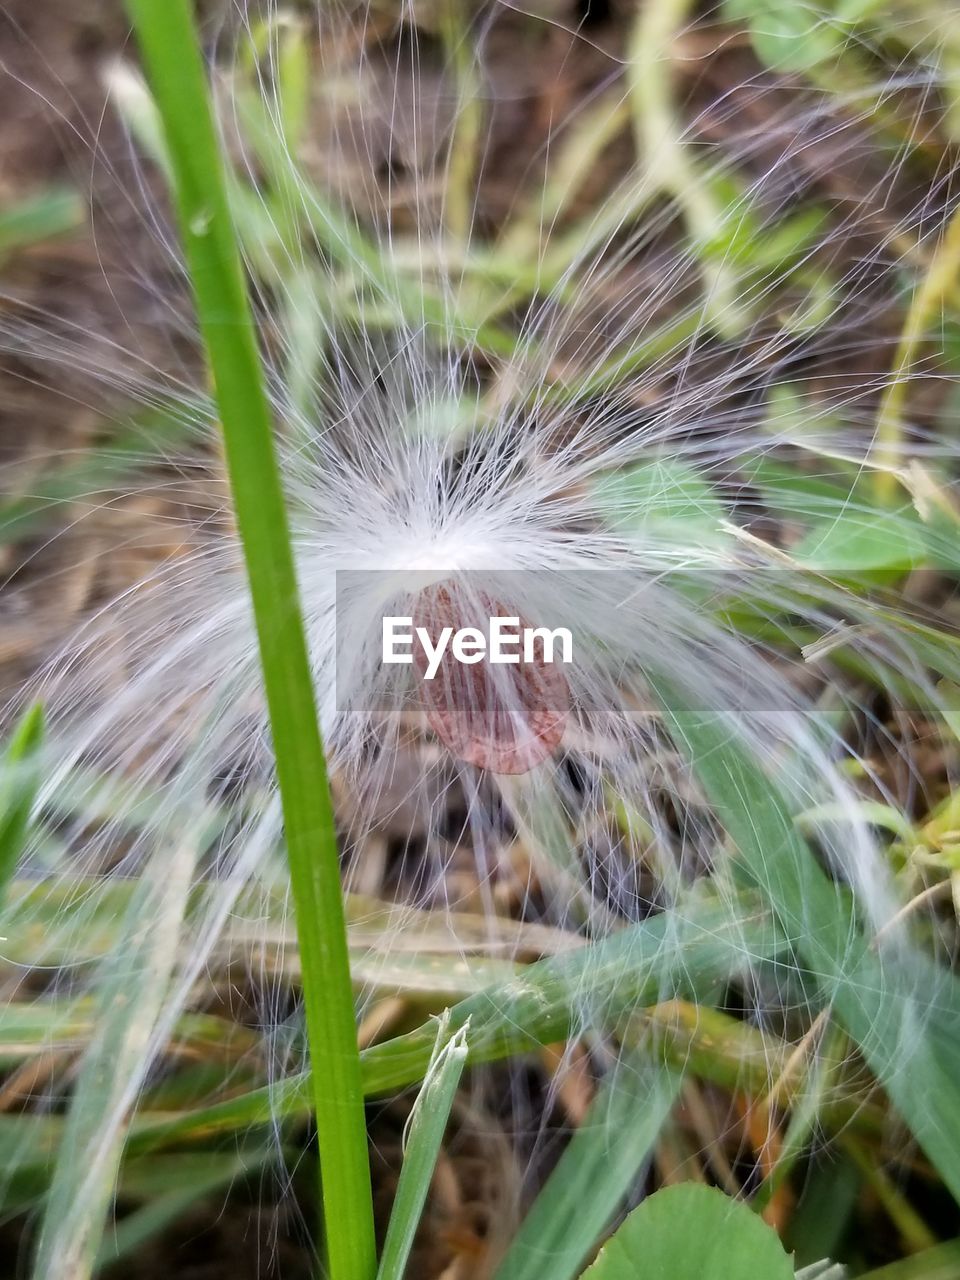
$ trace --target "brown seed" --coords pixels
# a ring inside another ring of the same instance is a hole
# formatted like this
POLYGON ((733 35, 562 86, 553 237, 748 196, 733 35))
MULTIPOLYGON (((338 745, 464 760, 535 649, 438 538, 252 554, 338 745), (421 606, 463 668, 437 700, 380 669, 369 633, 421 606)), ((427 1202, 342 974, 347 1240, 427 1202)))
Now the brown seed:
MULTIPOLYGON (((413 655, 427 717, 433 731, 454 756, 474 766, 500 774, 521 774, 529 771, 549 757, 561 743, 570 709, 570 688, 560 665, 545 662, 540 640, 533 661, 515 664, 491 665, 486 656, 475 664, 460 663, 447 645, 433 680, 425 679, 428 659, 423 647, 415 642, 413 655)), ((519 617, 518 612, 479 592, 468 597, 454 585, 439 584, 421 591, 412 609, 414 628, 423 627, 435 645, 444 626, 455 632, 473 625, 486 635, 490 617, 519 617)), ((530 625, 520 616, 520 631, 530 625)))

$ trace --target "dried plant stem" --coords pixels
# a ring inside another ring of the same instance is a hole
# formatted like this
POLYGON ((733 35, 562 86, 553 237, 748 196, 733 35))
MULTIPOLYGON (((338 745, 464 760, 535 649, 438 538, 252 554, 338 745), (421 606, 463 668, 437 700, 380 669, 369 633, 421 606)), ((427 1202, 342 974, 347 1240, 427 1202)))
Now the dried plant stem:
POLYGON ((957 283, 960 273, 960 210, 953 215, 925 276, 913 295, 896 352, 891 382, 886 389, 878 413, 873 460, 876 466, 875 488, 877 499, 886 503, 895 494, 897 485, 896 470, 903 465, 903 415, 912 369, 920 348, 926 339, 933 314, 957 283))

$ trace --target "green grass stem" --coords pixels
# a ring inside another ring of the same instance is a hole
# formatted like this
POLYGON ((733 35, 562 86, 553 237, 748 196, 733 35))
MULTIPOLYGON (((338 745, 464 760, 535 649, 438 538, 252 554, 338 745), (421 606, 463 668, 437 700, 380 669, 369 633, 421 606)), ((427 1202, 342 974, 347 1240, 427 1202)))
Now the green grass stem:
POLYGON ((284 818, 288 863, 297 921, 314 1106, 318 1130, 326 1252, 331 1280, 367 1280, 376 1270, 370 1179, 354 1007, 349 968, 335 829, 270 414, 237 242, 228 207, 226 187, 196 30, 187 0, 128 0, 149 80, 162 118, 174 181, 174 193, 201 329, 215 384, 236 517, 245 556, 259 643, 284 818))

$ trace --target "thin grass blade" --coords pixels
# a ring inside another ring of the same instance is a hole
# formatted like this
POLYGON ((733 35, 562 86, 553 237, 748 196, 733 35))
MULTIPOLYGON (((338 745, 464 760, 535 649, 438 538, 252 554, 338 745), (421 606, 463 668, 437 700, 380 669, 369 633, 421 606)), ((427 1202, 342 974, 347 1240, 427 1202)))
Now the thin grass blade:
MULTIPOLYGON (((785 945, 766 912, 752 909, 749 897, 730 905, 693 898, 682 912, 665 912, 602 942, 528 965, 507 987, 496 986, 462 1001, 450 1010, 450 1026, 454 1032, 470 1023, 468 1064, 486 1063, 534 1050, 597 1026, 615 1027, 639 1008, 656 1003, 665 988, 703 990, 747 972, 758 959, 775 957, 785 945)), ((310 1074, 302 1073, 275 1084, 183 1116, 142 1117, 131 1137, 130 1149, 139 1151, 188 1136, 195 1130, 208 1134, 245 1128, 309 1111, 310 1074)), ((364 1092, 370 1098, 390 1093, 423 1080, 435 1045, 435 1024, 429 1024, 366 1050, 361 1054, 364 1092)))
POLYGON ((4 906, 8 889, 22 851, 40 781, 37 756, 43 738, 44 728, 43 710, 40 704, 34 704, 23 715, 17 724, 0 765, 0 910, 4 906))
POLYGON ((869 1272, 863 1280, 955 1280, 960 1273, 960 1239, 954 1240, 869 1272))
POLYGON ((402 1167, 389 1221, 378 1273, 378 1280, 403 1280, 412 1245, 430 1186, 447 1123, 467 1057, 468 1024, 462 1025, 451 1037, 447 1035, 447 1016, 440 1021, 437 1037, 437 1047, 410 1117, 402 1167))
POLYGON ((181 930, 197 859, 197 845, 187 837, 176 848, 160 850, 141 879, 129 908, 123 937, 107 961, 97 999, 96 1030, 82 1058, 45 1206, 33 1274, 36 1280, 59 1276, 82 1280, 91 1275, 100 1246, 105 1218, 113 1195, 126 1132, 127 1119, 139 1093, 146 1061, 144 1048, 154 1038, 180 950, 181 930))
MULTIPOLYGON (((205 1197, 230 1185, 250 1173, 262 1168, 277 1155, 276 1143, 271 1141, 230 1154, 218 1154, 210 1158, 193 1157, 178 1158, 176 1170, 171 1170, 166 1187, 151 1187, 145 1203, 113 1225, 105 1237, 98 1254, 94 1270, 98 1273, 113 1267, 116 1263, 146 1247, 173 1222, 192 1209, 205 1197), (191 1167, 192 1162, 200 1166, 195 1169, 191 1167)), ((123 1190, 126 1195, 132 1190, 124 1179, 123 1190)))
POLYGON ((656 692, 678 746, 685 753, 737 851, 739 864, 773 909, 802 962, 819 980, 826 1000, 834 1006, 838 1020, 854 1041, 956 1199, 960 1200, 960 985, 955 977, 918 954, 885 957, 868 942, 853 919, 852 910, 835 889, 797 829, 788 801, 733 737, 727 724, 686 706, 677 691, 660 682, 656 692))
POLYGON ((331 1280, 366 1280, 376 1272, 372 1201, 354 1007, 350 977, 336 835, 283 494, 258 349, 192 8, 186 0, 128 0, 151 88, 162 121, 182 235, 202 334, 215 384, 232 495, 247 568, 275 756, 303 974, 302 982, 318 1131, 325 1241, 331 1280))
POLYGON ((13 252, 75 229, 83 222, 86 210, 77 192, 67 189, 51 188, 37 195, 21 201, 0 212, 0 260, 13 252))
POLYGON ((521 1225, 497 1271, 495 1280, 538 1280, 547 1273, 555 1280, 574 1280, 611 1223, 617 1211, 650 1156, 651 1150, 678 1097, 681 1080, 679 1072, 634 1054, 624 1057, 602 1084, 587 1113, 521 1225))

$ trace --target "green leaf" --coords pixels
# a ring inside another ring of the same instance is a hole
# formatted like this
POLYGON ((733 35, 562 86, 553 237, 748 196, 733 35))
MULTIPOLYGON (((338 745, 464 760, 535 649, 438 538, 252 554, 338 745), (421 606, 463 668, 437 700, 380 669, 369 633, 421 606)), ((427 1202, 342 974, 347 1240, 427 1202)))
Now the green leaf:
POLYGON ((666 1188, 651 1196, 632 1212, 601 1251, 596 1261, 583 1275, 590 1280, 794 1280, 793 1266, 774 1232, 743 1203, 732 1199, 716 1189, 692 1182, 666 1188))
POLYGON ((883 571, 898 574, 916 567, 927 558, 926 540, 912 507, 896 511, 864 510, 848 498, 846 506, 835 510, 832 516, 822 513, 814 526, 802 541, 791 549, 791 554, 808 567, 832 576, 883 571))
MULTIPOLYGON (((469 1063, 493 1062, 535 1049, 591 1027, 615 1026, 626 1016, 661 997, 664 987, 693 991, 731 980, 761 958, 779 955, 784 941, 771 927, 766 912, 753 910, 749 897, 721 904, 692 893, 676 911, 667 911, 596 944, 576 948, 525 967, 510 984, 494 986, 455 1005, 449 1013, 454 1030, 470 1023, 469 1063)), ((208 1134, 275 1122, 283 1116, 304 1115, 309 1110, 309 1073, 301 1074, 187 1115, 142 1117, 134 1121, 130 1144, 133 1150, 177 1140, 198 1129, 208 1134)), ((423 1079, 436 1041, 434 1023, 366 1049, 361 1056, 364 1094, 372 1098, 394 1092, 423 1079)))
POLYGON ((805 1180, 802 1194, 785 1234, 786 1243, 793 1248, 798 1262, 838 1253, 851 1223, 862 1184, 862 1176, 853 1161, 842 1151, 812 1164, 805 1180))
POLYGON ((780 71, 808 71, 837 58, 842 51, 846 34, 806 12, 806 6, 784 6, 776 10, 768 9, 753 24, 751 30, 752 43, 759 59, 772 69, 780 71))
POLYGON ((146 1065, 145 1050, 154 1036, 180 953, 183 920, 197 857, 196 844, 186 836, 172 848, 159 850, 136 886, 116 950, 109 956, 97 995, 95 1030, 82 1058, 46 1204, 33 1275, 39 1280, 58 1274, 80 1279, 90 1275, 100 1248, 104 1219, 113 1195, 130 1111, 135 1103, 146 1065))
POLYGON ((44 726, 43 710, 40 704, 34 704, 23 714, 14 731, 0 766, 0 909, 4 906, 8 886, 15 872, 28 830, 30 818, 41 779, 37 763, 37 755, 43 738, 44 726))
POLYGON ((403 1162, 386 1234, 378 1272, 378 1280, 403 1280, 410 1252, 433 1175, 448 1119, 467 1057, 467 1034, 470 1026, 467 1022, 451 1036, 447 1036, 449 1013, 442 1018, 438 1029, 437 1046, 409 1120, 403 1162))
POLYGON ((652 544, 689 545, 693 543, 712 547, 727 539, 721 525, 727 516, 725 507, 711 486, 692 468, 668 458, 641 463, 602 477, 595 486, 594 496, 610 527, 648 538, 652 544))
POLYGON ((796 828, 794 806, 776 781, 746 751, 729 722, 686 706, 683 696, 661 679, 653 684, 676 743, 689 760, 718 817, 736 847, 736 860, 742 874, 759 888, 807 968, 818 977, 824 1001, 833 1005, 838 1021, 850 1035, 956 1199, 960 1202, 960 982, 917 950, 888 955, 868 941, 859 928, 850 905, 822 869, 796 828))
POLYGON ((862 1280, 956 1280, 960 1272, 960 1238, 921 1252, 868 1273, 862 1280))
POLYGON ((759 489, 767 504, 779 514, 796 520, 806 532, 788 549, 792 558, 816 572, 841 576, 882 572, 898 575, 922 563, 928 556, 930 537, 911 502, 895 508, 876 506, 869 485, 859 470, 844 462, 829 463, 829 470, 807 471, 763 456, 743 464, 746 479, 759 489))
POLYGON ((0 259, 18 249, 30 246, 74 229, 85 220, 85 207, 76 192, 53 188, 15 204, 0 213, 0 259))
POLYGON ((780 3, 776 0, 725 0, 724 15, 728 21, 744 21, 748 24, 754 49, 759 59, 770 68, 784 72, 801 72, 808 71, 838 57, 849 32, 825 8, 811 0, 804 3, 780 3))
POLYGON ((638 1176, 678 1096, 682 1076, 670 1068, 643 1060, 638 1053, 624 1056, 601 1085, 587 1113, 524 1220, 497 1271, 495 1280, 540 1280, 546 1273, 554 1280, 573 1280, 603 1235, 638 1176))

